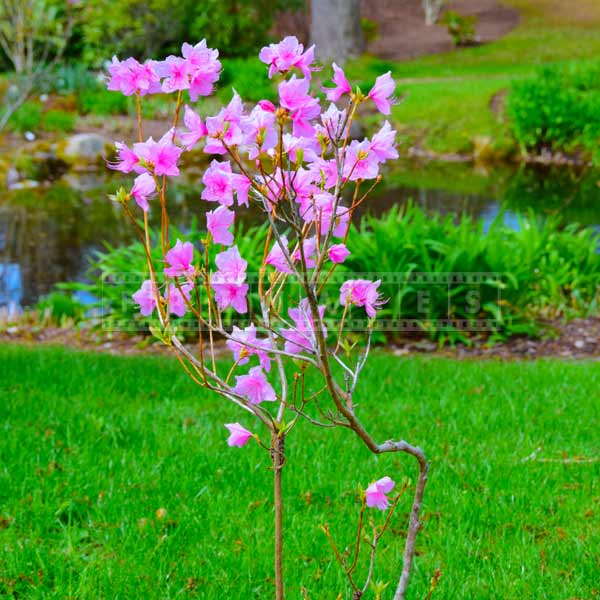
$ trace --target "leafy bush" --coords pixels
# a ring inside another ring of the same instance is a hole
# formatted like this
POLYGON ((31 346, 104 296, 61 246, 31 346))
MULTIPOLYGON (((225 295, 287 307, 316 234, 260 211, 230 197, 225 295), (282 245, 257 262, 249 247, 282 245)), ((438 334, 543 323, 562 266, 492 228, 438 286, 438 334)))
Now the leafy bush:
POLYGON ((105 115, 120 114, 126 114, 128 109, 128 99, 120 94, 116 94, 105 89, 97 89, 93 90, 84 90, 78 94, 77 101, 79 114, 88 114, 105 115))
POLYGON ((511 119, 515 137, 524 150, 532 150, 539 152, 544 149, 555 151, 572 149, 577 146, 582 146, 590 151, 594 151, 600 134, 600 63, 586 63, 563 66, 549 66, 543 68, 530 78, 514 83, 508 99, 507 111, 511 119))
MULTIPOLYGON (((340 270, 361 273, 369 280, 384 274, 381 290, 389 302, 382 308, 381 319, 417 320, 422 332, 441 342, 468 341, 466 332, 477 320, 495 321, 494 338, 541 333, 543 318, 583 316, 597 313, 596 297, 600 283, 600 255, 596 251, 600 242, 600 236, 591 229, 581 229, 572 224, 561 230, 558 219, 536 220, 532 215, 519 221, 519 231, 507 227, 499 217, 486 232, 482 223, 465 216, 455 223, 452 218, 429 214, 410 204, 405 210, 394 208, 383 218, 365 217, 358 230, 352 229, 347 243, 353 252, 340 270), (442 278, 451 273, 494 273, 492 277, 444 283, 442 278), (418 273, 441 277, 439 285, 426 284, 418 273), (462 327, 442 323, 448 319, 465 322, 462 327), (372 265, 377 265, 378 273, 372 273, 372 265), (423 305, 423 290, 427 295, 423 305)), ((109 326, 112 320, 143 324, 130 297, 141 281, 106 284, 111 278, 124 273, 137 273, 142 280, 146 275, 146 265, 141 244, 135 243, 121 248, 107 247, 93 256, 88 271, 89 283, 62 284, 60 288, 72 291, 85 291, 99 299, 109 326)), ((256 273, 260 265, 265 238, 266 227, 251 227, 241 239, 240 254, 249 258, 248 273, 256 273)), ((332 279, 327 314, 333 317, 341 314, 336 281, 332 279)), ((187 235, 174 229, 170 238, 198 242, 204 234, 194 224, 187 235)), ((284 314, 295 294, 282 294, 280 311, 284 314)), ((249 300, 252 311, 260 309, 251 285, 249 300)))
POLYGON ((35 308, 44 319, 50 319, 58 324, 62 324, 69 320, 77 322, 83 318, 85 313, 85 306, 78 300, 71 295, 63 292, 57 291, 40 298, 36 304, 35 308))
POLYGON ((377 22, 372 19, 366 18, 361 18, 361 28, 363 32, 366 41, 371 42, 375 40, 379 37, 379 26, 377 22))
POLYGON ((40 104, 32 101, 29 101, 22 104, 11 116, 9 122, 9 128, 18 133, 24 133, 28 131, 34 131, 38 130, 42 120, 42 108, 40 104))
POLYGON ((590 228, 582 229, 573 223, 562 230, 558 218, 543 220, 535 218, 533 214, 519 219, 519 230, 514 230, 503 224, 501 214, 485 233, 483 223, 464 216, 456 224, 452 217, 427 214, 417 207, 409 206, 405 212, 395 209, 382 219, 366 217, 358 230, 351 230, 348 244, 354 251, 346 262, 346 267, 358 271, 369 271, 375 263, 383 273, 495 273, 500 275, 475 286, 467 282, 458 282, 445 289, 441 286, 425 286, 416 279, 382 285, 383 294, 390 299, 381 316, 421 319, 425 329, 438 339, 448 336, 451 340, 463 337, 459 330, 446 332, 436 329, 435 321, 449 317, 469 321, 476 319, 492 319, 498 322, 496 335, 507 336, 523 333, 533 334, 539 331, 541 320, 546 318, 583 316, 597 311, 596 298, 600 284, 600 256, 597 252, 600 236, 590 228), (429 292, 426 310, 418 305, 420 289, 429 292), (448 288, 451 300, 448 306, 448 288))
POLYGON ((264 64, 259 61, 256 57, 249 58, 240 58, 226 59, 222 61, 223 66, 223 70, 220 81, 218 95, 227 103, 231 97, 231 87, 234 87, 244 101, 250 101, 255 102, 265 99, 274 101, 277 96, 275 87, 267 75, 264 64))
POLYGON ((99 67, 110 54, 131 55, 140 58, 159 58, 178 51, 183 41, 207 39, 211 47, 219 47, 225 56, 246 56, 260 47, 267 39, 275 15, 281 8, 292 9, 298 7, 303 3, 299 0, 206 0, 202 2, 186 0, 176 3, 165 0, 115 0, 107 11, 105 0, 90 0, 85 4, 83 26, 84 58, 88 64, 99 67))
POLYGON ((97 74, 89 70, 87 66, 81 62, 69 62, 57 66, 49 75, 47 79, 43 84, 43 91, 47 93, 55 93, 63 95, 77 94, 85 90, 94 90, 98 88, 100 84, 97 74))
POLYGON ((468 15, 463 15, 451 10, 446 12, 439 22, 440 25, 446 26, 447 30, 453 41, 453 44, 458 47, 471 45, 476 42, 475 33, 475 27, 477 20, 476 16, 468 15))
POLYGON ((74 129, 77 117, 75 114, 59 110, 50 110, 42 115, 41 126, 46 131, 66 132, 70 132, 74 129))
POLYGON ((44 112, 42 106, 38 103, 31 101, 23 104, 11 117, 9 123, 10 130, 20 133, 24 133, 28 131, 35 132, 40 130, 51 131, 69 132, 74 129, 76 120, 76 115, 65 111, 52 109, 44 112))

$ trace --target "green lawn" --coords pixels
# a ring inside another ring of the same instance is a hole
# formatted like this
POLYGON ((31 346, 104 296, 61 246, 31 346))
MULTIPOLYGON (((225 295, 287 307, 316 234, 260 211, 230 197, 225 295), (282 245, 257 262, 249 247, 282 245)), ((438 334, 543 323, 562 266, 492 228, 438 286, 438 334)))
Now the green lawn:
MULTIPOLYGON (((268 455, 256 445, 230 450, 222 423, 245 419, 232 407, 192 386, 173 360, 156 358, 120 358, 48 348, 2 347, 0 355, 0 597, 36 599, 154 599, 177 598, 226 599, 272 598, 270 477, 268 455), (163 519, 155 515, 160 508, 167 510, 163 519)), ((364 417, 382 440, 397 435, 424 446, 433 463, 424 509, 425 525, 420 539, 410 599, 425 599, 433 573, 439 568, 442 574, 433 599, 594 598, 600 593, 600 463, 557 460, 569 457, 597 458, 600 454, 600 372, 597 364, 548 361, 517 363, 455 361, 430 358, 398 358, 380 354, 373 357, 362 384, 364 417), (541 447, 537 461, 522 460, 541 447)), ((290 440, 284 483, 288 499, 286 565, 290 599, 300 599, 299 586, 305 584, 312 600, 334 600, 340 590, 349 596, 318 525, 327 522, 341 544, 349 542, 357 508, 355 489, 387 473, 398 480, 412 473, 413 464, 403 457, 374 458, 349 433, 315 430, 303 425, 290 440)), ((376 564, 376 580, 395 580, 409 502, 405 498, 376 564)), ((382 598, 391 598, 391 585, 382 598)))
POLYGON ((405 100, 393 110, 393 120, 409 145, 417 145, 438 153, 472 151, 474 138, 480 136, 491 138, 499 151, 505 151, 510 145, 510 129, 505 119, 493 111, 491 105, 494 96, 509 89, 513 81, 528 75, 544 64, 595 59, 600 55, 600 4, 594 0, 503 0, 503 4, 517 9, 521 17, 520 23, 514 31, 492 43, 403 62, 386 61, 373 57, 364 57, 350 65, 348 71, 352 78, 369 84, 385 70, 391 70, 398 81, 398 92, 405 100))

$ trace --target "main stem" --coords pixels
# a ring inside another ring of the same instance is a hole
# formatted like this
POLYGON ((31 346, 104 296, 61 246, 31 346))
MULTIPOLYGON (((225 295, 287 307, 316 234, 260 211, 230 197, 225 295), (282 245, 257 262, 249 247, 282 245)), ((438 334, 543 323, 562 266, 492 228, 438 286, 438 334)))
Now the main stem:
POLYGON ((283 435, 275 433, 273 436, 271 446, 271 456, 273 465, 274 487, 275 525, 275 553, 274 558, 275 578, 276 600, 284 600, 283 565, 283 507, 282 484, 282 472, 285 461, 285 439, 283 435))
POLYGON ((412 568, 413 559, 415 554, 415 544, 417 535, 421 525, 419 517, 423 498, 428 476, 429 464, 421 450, 417 453, 409 452, 417 459, 419 466, 419 470, 414 499, 410 515, 408 529, 403 558, 403 565, 400 579, 394 596, 394 600, 405 600, 406 593, 412 568))

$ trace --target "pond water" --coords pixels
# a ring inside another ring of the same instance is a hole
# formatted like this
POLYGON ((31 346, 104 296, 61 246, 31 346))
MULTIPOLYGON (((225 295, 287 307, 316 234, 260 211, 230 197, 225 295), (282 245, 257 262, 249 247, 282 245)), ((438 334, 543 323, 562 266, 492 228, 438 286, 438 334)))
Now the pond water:
MULTIPOLYGON (((0 201, 0 307, 13 311, 32 306, 39 297, 50 292, 57 282, 84 279, 89 256, 107 242, 115 246, 131 241, 134 235, 119 206, 107 198, 120 184, 129 185, 131 181, 101 171, 81 173, 70 172, 50 183, 40 184, 36 187, 6 191, 0 201)), ((561 168, 507 167, 482 169, 465 164, 404 161, 386 176, 386 186, 373 195, 367 210, 379 215, 395 205, 412 201, 429 211, 458 215, 465 213, 488 224, 502 212, 505 223, 512 227, 518 227, 518 215, 531 212, 544 216, 557 215, 564 223, 575 222, 600 228, 600 171, 561 168)), ((207 204, 201 201, 198 183, 192 182, 171 187, 172 222, 183 229, 193 216, 200 218, 207 204)), ((155 210, 151 218, 160 217, 155 210)), ((249 215, 251 221, 257 215, 249 215)))

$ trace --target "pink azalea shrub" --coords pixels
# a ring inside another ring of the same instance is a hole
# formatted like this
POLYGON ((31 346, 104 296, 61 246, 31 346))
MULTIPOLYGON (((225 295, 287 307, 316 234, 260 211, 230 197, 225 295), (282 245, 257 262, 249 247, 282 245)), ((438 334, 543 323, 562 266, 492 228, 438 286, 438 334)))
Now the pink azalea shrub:
MULTIPOLYGON (((376 442, 356 413, 357 384, 369 352, 371 335, 383 300, 378 291, 380 280, 346 278, 340 282, 332 275, 352 252, 346 244, 354 213, 381 180, 383 165, 398 157, 395 132, 387 120, 370 138, 351 139, 351 125, 364 104, 388 115, 394 102, 395 85, 389 72, 377 78, 368 94, 352 87, 340 65, 332 64, 332 87, 316 84, 317 73, 331 74, 315 64, 314 46, 306 49, 292 36, 262 49, 260 56, 277 88, 278 103, 263 100, 250 108, 233 89, 230 103, 208 115, 197 100, 212 93, 221 71, 218 52, 203 42, 183 45, 180 56, 170 56, 162 61, 113 60, 108 69, 108 88, 138 99, 138 140, 115 142, 115 159, 107 167, 133 176, 132 186, 115 194, 141 238, 149 268, 141 287, 132 296, 143 317, 152 320, 152 333, 170 347, 195 382, 215 392, 250 417, 270 441, 266 442, 237 422, 226 424, 229 446, 244 447, 252 436, 270 455, 274 476, 275 540, 275 597, 283 600, 281 471, 286 463, 284 440, 300 422, 324 428, 342 427, 351 432, 374 453, 405 452, 417 458, 419 470, 402 571, 395 598, 403 598, 411 567, 423 488, 427 478, 427 463, 421 450, 403 441, 376 442), (188 241, 170 239, 167 189, 171 180, 181 175, 182 157, 193 150, 207 157, 197 201, 205 206, 205 237, 188 241), (248 258, 241 255, 236 239, 236 219, 251 206, 259 211, 268 229, 258 273, 248 273, 248 258), (141 110, 143 97, 160 93, 174 96, 174 117, 159 140, 144 137, 141 110), (178 319, 187 316, 197 325, 198 343, 193 351, 180 340, 178 319), (348 313, 364 320, 365 344, 358 347, 345 329, 348 313), (159 248, 151 248, 148 214, 159 210, 161 222, 159 248), (330 297, 324 290, 334 284, 334 300, 344 309, 341 321, 328 323, 330 297), (253 310, 248 298, 251 288, 258 298, 259 310, 253 310), (233 326, 225 324, 224 315, 233 315, 238 321, 233 326), (289 302, 287 311, 280 305, 283 295, 289 302), (218 351, 219 339, 226 356, 218 351)), ((394 482, 386 476, 368 486, 363 496, 363 506, 388 509, 394 482)), ((356 598, 360 596, 356 576, 344 567, 356 598)), ((375 539, 386 529, 389 517, 375 539)))

